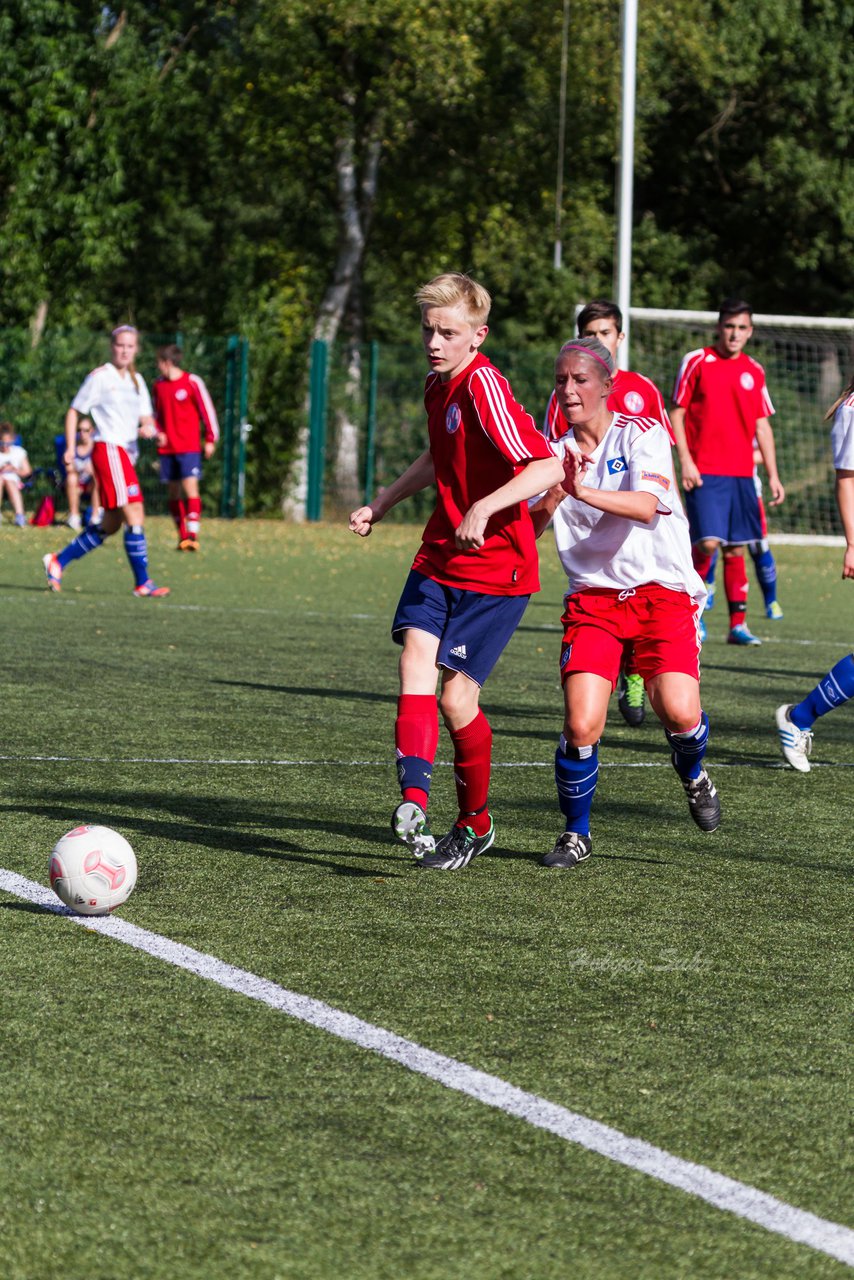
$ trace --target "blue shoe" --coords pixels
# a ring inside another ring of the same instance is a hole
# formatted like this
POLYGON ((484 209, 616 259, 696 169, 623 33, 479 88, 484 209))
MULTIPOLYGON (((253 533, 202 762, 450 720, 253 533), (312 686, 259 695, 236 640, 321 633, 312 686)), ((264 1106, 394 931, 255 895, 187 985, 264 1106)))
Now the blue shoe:
POLYGON ((703 643, 707 640, 707 630, 701 615, 698 619, 698 633, 700 642, 703 643))
POLYGON ((707 584, 706 583, 707 591, 707 597, 703 611, 710 612, 714 606, 715 594, 715 583, 707 584))
POLYGON ((778 601, 774 600, 767 605, 766 610, 766 617, 771 620, 775 621, 780 620, 784 617, 784 613, 778 601))
POLYGON ((744 623, 731 628, 726 643, 743 646, 757 646, 761 644, 761 640, 752 634, 744 623))

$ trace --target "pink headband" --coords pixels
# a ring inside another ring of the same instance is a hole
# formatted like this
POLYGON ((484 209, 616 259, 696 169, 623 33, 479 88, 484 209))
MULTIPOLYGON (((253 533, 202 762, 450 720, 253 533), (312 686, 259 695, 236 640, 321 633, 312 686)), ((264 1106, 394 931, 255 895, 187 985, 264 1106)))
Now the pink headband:
POLYGON ((138 335, 138 330, 134 326, 127 324, 117 326, 111 332, 111 337, 115 337, 120 334, 125 332, 135 334, 133 335, 138 335))
POLYGON ((568 342, 560 349, 559 356, 569 350, 576 350, 597 360, 606 370, 610 378, 613 371, 604 360, 590 349, 578 343, 568 342))

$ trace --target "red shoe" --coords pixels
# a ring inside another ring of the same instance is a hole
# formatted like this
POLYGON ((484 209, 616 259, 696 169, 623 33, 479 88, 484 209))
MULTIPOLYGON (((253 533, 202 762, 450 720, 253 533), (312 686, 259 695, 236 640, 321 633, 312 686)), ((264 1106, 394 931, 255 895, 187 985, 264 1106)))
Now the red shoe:
POLYGON ((56 593, 61 592, 61 582, 63 569, 59 562, 57 557, 52 553, 48 553, 43 558, 43 564, 47 579, 47 584, 50 590, 56 593))
POLYGON ((159 587, 149 578, 145 583, 134 588, 133 593, 136 596, 141 598, 154 597, 164 597, 171 593, 169 587, 159 587))

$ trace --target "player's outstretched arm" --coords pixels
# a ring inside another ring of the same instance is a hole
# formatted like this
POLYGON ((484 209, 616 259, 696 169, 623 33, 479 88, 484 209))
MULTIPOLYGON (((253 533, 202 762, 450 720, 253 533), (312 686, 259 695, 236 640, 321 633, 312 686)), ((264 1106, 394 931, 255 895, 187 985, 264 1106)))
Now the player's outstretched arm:
POLYGON ((413 462, 407 470, 390 485, 377 494, 372 503, 363 506, 351 513, 349 520, 349 529, 358 535, 364 537, 369 535, 374 524, 383 518, 391 508, 404 499, 430 486, 436 480, 432 454, 427 450, 413 462))
POLYGON ((773 430, 768 417, 758 418, 756 425, 756 440, 768 478, 768 483, 771 494, 770 506, 780 505, 785 499, 785 491, 780 479, 777 469, 775 444, 773 430))
POLYGON ((499 511, 523 502, 559 484, 563 475, 563 463, 555 456, 547 458, 536 458, 531 460, 509 481, 471 506, 456 531, 455 538, 457 547, 463 551, 477 549, 483 546, 487 521, 499 511))
POLYGON ((846 546, 843 563, 842 577, 854 579, 854 471, 837 469, 835 488, 837 504, 846 539, 846 546))

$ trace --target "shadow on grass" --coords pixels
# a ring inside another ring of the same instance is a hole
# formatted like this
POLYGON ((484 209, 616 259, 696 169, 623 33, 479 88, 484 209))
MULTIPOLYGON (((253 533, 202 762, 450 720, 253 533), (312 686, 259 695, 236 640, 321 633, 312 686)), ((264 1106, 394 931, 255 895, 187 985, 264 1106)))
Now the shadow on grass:
MULTIPOLYGON (((303 812, 284 814, 276 806, 250 805, 220 800, 206 805, 165 792, 73 791, 60 803, 45 795, 43 802, 0 807, 56 820, 68 824, 82 813, 96 816, 108 826, 120 821, 122 828, 155 839, 185 843, 212 850, 317 866, 341 876, 376 876, 377 867, 364 868, 335 860, 335 856, 377 862, 400 862, 400 854, 376 850, 361 852, 340 847, 317 853, 296 842, 269 834, 259 827, 318 831, 329 837, 374 843, 388 838, 374 827, 306 816, 303 812), (147 817, 140 813, 141 806, 154 811, 163 811, 172 817, 147 817), (204 809, 204 820, 197 817, 200 809, 204 809), (120 809, 120 817, 111 813, 120 809)), ((400 876, 400 872, 383 870, 384 876, 400 876)))
POLYGON ((251 689, 267 692, 281 693, 291 695, 350 701, 366 701, 396 704, 397 694, 389 694, 373 693, 350 688, 340 689, 334 687, 322 688, 293 686, 216 678, 211 680, 212 684, 251 689))
POLYGON ((35 914, 43 914, 47 908, 41 905, 23 902, 0 902, 0 909, 13 910, 35 914))

